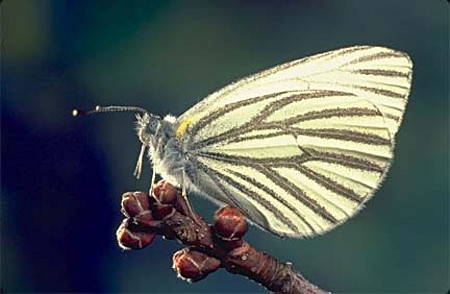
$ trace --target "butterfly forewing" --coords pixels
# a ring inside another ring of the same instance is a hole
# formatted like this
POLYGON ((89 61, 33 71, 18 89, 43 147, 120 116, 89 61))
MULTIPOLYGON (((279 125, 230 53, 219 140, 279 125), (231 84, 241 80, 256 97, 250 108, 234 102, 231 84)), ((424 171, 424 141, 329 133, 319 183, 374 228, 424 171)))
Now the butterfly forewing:
POLYGON ((378 186, 389 166, 392 156, 393 141, 403 114, 410 86, 412 65, 406 54, 380 47, 359 46, 332 51, 284 64, 234 83, 211 95, 178 118, 178 125, 189 123, 189 127, 180 138, 185 144, 189 157, 198 170, 207 177, 206 181, 191 179, 199 190, 218 200, 238 207, 256 224, 278 235, 289 236, 312 236, 326 232, 355 214, 370 197, 378 186))

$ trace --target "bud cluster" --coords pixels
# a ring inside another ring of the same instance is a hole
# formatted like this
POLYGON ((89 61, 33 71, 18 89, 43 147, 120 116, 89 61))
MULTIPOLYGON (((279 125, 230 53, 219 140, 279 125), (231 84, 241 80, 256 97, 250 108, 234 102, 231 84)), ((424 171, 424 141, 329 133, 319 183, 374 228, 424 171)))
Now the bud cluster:
MULTIPOLYGON (((151 244, 155 238, 157 232, 168 238, 178 236, 157 229, 165 228, 163 224, 171 223, 179 225, 180 216, 195 219, 194 224, 199 229, 181 230, 177 232, 194 232, 193 236, 199 240, 210 240, 198 247, 185 248, 173 254, 173 268, 177 273, 179 277, 192 281, 200 280, 224 265, 223 260, 227 253, 243 245, 242 238, 247 231, 246 219, 240 211, 229 206, 221 208, 215 213, 213 227, 207 224, 196 215, 192 214, 174 186, 162 180, 153 187, 153 197, 143 192, 127 192, 122 195, 121 210, 125 217, 116 233, 119 246, 125 249, 141 249, 151 244), (211 234, 207 238, 204 234, 211 234), (173 222, 174 218, 178 220, 173 222), (207 247, 208 251, 204 252, 207 247)), ((191 227, 193 222, 186 222, 191 227)))
MULTIPOLYGON (((227 252, 242 245, 243 243, 242 238, 247 230, 247 224, 244 216, 236 209, 228 206, 222 208, 217 211, 214 217, 215 222, 213 228, 217 241, 216 246, 220 247, 219 252, 227 252)), ((217 258, 195 250, 186 248, 175 253, 173 257, 173 268, 177 273, 179 277, 191 281, 197 281, 202 279, 212 272, 216 270, 222 265, 222 261, 217 258)))

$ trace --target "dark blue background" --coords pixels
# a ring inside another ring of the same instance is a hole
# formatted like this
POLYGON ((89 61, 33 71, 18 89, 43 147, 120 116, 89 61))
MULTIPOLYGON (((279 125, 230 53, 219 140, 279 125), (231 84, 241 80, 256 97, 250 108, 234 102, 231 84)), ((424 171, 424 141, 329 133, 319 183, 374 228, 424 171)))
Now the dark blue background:
MULTIPOLYGON (((234 80, 284 62, 317 53, 357 44, 382 45, 410 53, 415 65, 412 91, 404 122, 397 137, 396 158, 386 180, 366 209, 346 224, 327 234, 310 240, 281 239, 252 228, 248 238, 254 245, 285 261, 290 261, 312 281, 333 292, 396 292, 445 292, 448 288, 448 195, 448 105, 448 1, 369 1, 363 0, 319 1, 57 1, 7 0, 1 3, 2 31, 1 82, 2 112, 1 287, 4 292, 259 292, 264 291, 256 284, 221 270, 199 283, 189 284, 176 278, 171 268, 171 254, 181 246, 173 242, 157 240, 149 249, 123 253, 116 244, 115 231, 121 220, 119 201, 122 191, 149 189, 150 166, 146 165, 142 181, 136 181, 132 175, 140 145, 134 133, 133 114, 111 114, 75 119, 70 116, 72 108, 91 108, 97 104, 142 106, 157 114, 180 114, 209 93, 234 80)), ((215 207, 199 199, 194 206, 207 217, 215 207)))

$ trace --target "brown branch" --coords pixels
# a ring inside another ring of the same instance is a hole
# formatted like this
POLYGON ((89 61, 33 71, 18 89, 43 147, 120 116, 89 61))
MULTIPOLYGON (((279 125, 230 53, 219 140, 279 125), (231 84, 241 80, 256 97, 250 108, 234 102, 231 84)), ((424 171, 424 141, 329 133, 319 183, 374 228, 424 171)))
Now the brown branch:
POLYGON ((204 278, 221 267, 232 273, 243 275, 259 283, 270 291, 281 293, 300 293, 317 294, 328 293, 309 282, 288 263, 283 263, 265 253, 258 250, 242 239, 247 230, 247 224, 245 218, 237 209, 230 207, 221 208, 216 212, 214 225, 209 225, 198 215, 191 212, 190 207, 172 185, 161 180, 154 188, 153 197, 145 193, 139 192, 129 192, 122 195, 122 212, 127 217, 116 232, 120 247, 127 249, 141 249, 152 243, 156 234, 161 235, 166 239, 176 239, 187 247, 175 253, 173 257, 173 267, 180 277, 194 282, 204 278))

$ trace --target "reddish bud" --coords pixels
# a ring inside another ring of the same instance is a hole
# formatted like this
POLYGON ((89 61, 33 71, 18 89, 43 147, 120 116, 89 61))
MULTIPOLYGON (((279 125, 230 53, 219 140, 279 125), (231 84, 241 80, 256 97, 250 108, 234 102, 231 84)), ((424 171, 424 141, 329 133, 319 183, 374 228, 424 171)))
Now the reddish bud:
POLYGON ((175 187, 169 183, 164 180, 160 180, 153 188, 153 193, 154 197, 158 200, 159 203, 166 204, 172 204, 176 201, 177 195, 177 191, 175 187))
POLYGON ((130 219, 125 219, 121 224, 116 232, 116 235, 119 246, 124 249, 140 249, 144 248, 152 243, 155 237, 155 234, 145 232, 133 231, 129 229, 130 223, 130 219))
POLYGON ((186 248, 181 250, 174 253, 173 258, 173 268, 177 273, 179 278, 186 279, 189 281, 197 281, 202 279, 212 272, 216 271, 220 267, 221 263, 217 258, 211 257, 204 253, 186 248))
POLYGON ((122 195, 122 199, 121 204, 122 209, 121 210, 124 215, 128 217, 133 217, 142 213, 150 209, 149 196, 148 194, 141 192, 127 192, 122 195))
POLYGON ((240 211, 235 208, 228 206, 218 209, 214 216, 215 224, 214 222, 214 227, 216 234, 220 238, 225 241, 233 241, 240 240, 247 231, 247 225, 246 220, 244 216, 240 211))
POLYGON ((164 217, 171 216, 176 210, 174 206, 166 204, 155 204, 153 212, 156 219, 163 219, 164 217))

